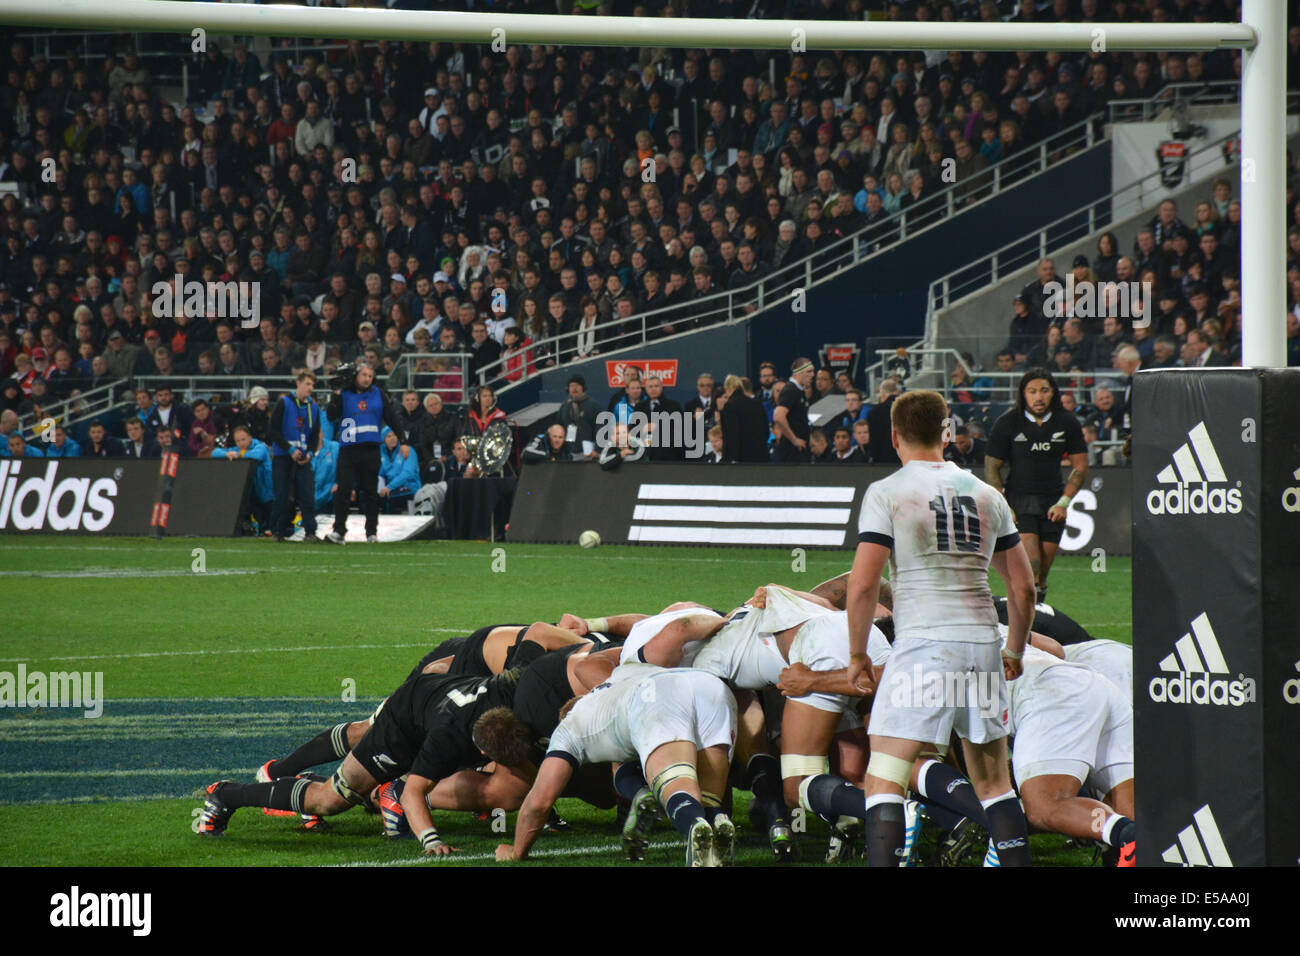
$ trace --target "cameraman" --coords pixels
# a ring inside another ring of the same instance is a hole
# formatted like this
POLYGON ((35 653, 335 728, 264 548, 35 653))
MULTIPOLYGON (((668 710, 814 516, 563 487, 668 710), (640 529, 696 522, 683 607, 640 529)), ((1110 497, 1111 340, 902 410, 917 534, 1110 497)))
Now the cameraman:
MULTIPOLYGON (((343 544, 346 536, 346 522, 353 490, 357 492, 359 505, 364 507, 366 541, 372 543, 377 542, 379 498, 378 482, 381 459, 379 448, 382 428, 385 424, 401 435, 401 426, 395 407, 386 393, 375 384, 375 372, 368 364, 358 363, 351 382, 332 381, 333 395, 326 412, 329 421, 338 423, 337 438, 339 445, 334 527, 326 539, 337 544, 343 544)), ((410 446, 402 444, 399 452, 404 459, 411 453, 410 446)))
POLYGON ((301 511, 305 541, 316 541, 316 520, 312 450, 317 447, 320 433, 321 410, 311 397, 316 384, 316 375, 310 371, 302 371, 297 375, 295 393, 285 393, 276 404, 271 419, 272 469, 275 503, 271 522, 274 539, 281 542, 291 536, 293 511, 290 505, 291 490, 301 511))

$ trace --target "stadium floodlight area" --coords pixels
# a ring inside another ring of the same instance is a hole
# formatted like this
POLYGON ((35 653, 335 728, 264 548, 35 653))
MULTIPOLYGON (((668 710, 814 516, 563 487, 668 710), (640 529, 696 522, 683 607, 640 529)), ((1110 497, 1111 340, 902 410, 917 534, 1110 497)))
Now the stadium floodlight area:
POLYGON ((647 47, 701 47, 808 50, 1039 50, 1103 52, 1161 50, 1201 51, 1237 47, 1243 51, 1242 101, 1242 237, 1243 365, 1285 366, 1285 244, 1276 240, 1274 213, 1285 201, 1285 70, 1286 4, 1273 0, 1244 0, 1242 23, 1166 24, 1122 23, 1064 23, 1054 24, 838 21, 576 16, 392 10, 367 8, 183 2, 176 0, 115 0, 110 5, 89 0, 0 0, 0 23, 23 26, 166 33, 190 36, 197 30, 220 34, 366 39, 397 39, 492 44, 570 44, 647 47))

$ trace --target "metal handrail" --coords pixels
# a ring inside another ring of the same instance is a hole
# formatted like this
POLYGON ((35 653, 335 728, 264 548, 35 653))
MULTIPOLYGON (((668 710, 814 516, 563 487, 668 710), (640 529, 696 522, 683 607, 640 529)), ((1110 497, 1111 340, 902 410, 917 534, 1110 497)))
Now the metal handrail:
MULTIPOLYGON (((931 282, 928 293, 927 323, 924 341, 926 347, 934 348, 937 339, 937 311, 952 306, 963 297, 1000 281, 1049 255, 1049 234, 1055 249, 1061 248, 1146 208, 1147 189, 1161 186, 1161 171, 1157 169, 1132 183, 1105 196, 1079 207, 1039 229, 1033 231, 931 282)), ((1241 136, 1239 131, 1234 131, 1204 145, 1187 156, 1187 163, 1206 152, 1219 149, 1226 143, 1241 136)))
MULTIPOLYGON (((1178 103, 1189 105, 1213 105, 1239 103, 1241 84, 1239 80, 1222 80, 1168 84, 1149 97, 1142 97, 1111 100, 1107 105, 1107 115, 1109 123, 1150 121, 1162 111, 1178 103)), ((1286 92, 1288 113, 1297 111, 1300 107, 1300 91, 1290 90, 1286 92)))
MULTIPOLYGON (((593 326, 597 339, 605 338, 600 351, 614 351, 647 343, 652 332, 677 323, 698 327, 737 320, 738 314, 751 305, 755 312, 800 290, 818 285, 892 245, 937 225, 950 216, 977 207, 993 196, 1048 169, 1057 153, 1076 148, 1091 149, 1106 141, 1096 131, 1094 115, 1020 153, 1000 160, 966 181, 951 184, 916 203, 773 272, 747 285, 622 319, 612 317, 593 326), (969 193, 974 201, 967 205, 960 199, 969 193), (1033 165, 1025 164, 1032 152, 1033 165)), ((589 330, 578 330, 538 339, 530 347, 533 353, 558 356, 558 365, 575 359, 577 337, 589 330)), ((483 384, 500 378, 505 359, 480 369, 479 379, 483 384)), ((547 370, 541 367, 531 376, 526 373, 517 381, 501 386, 501 395, 547 370)))
POLYGON ((114 397, 115 391, 125 385, 129 380, 125 378, 120 378, 88 390, 79 392, 59 401, 41 406, 41 415, 22 426, 23 430, 29 434, 34 435, 36 426, 50 420, 66 428, 86 419, 96 417, 111 409, 116 403, 114 397))

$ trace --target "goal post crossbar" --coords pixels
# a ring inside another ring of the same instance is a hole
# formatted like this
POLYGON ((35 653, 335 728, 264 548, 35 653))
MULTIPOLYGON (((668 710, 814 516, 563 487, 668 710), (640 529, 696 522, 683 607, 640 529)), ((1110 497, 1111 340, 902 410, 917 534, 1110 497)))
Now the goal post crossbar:
POLYGON ((1241 23, 1171 24, 1117 23, 1030 23, 842 21, 573 16, 479 12, 410 11, 369 8, 181 2, 173 0, 0 0, 0 23, 17 26, 189 34, 196 28, 219 34, 490 43, 496 37, 509 44, 575 44, 611 46, 824 50, 913 50, 917 49, 1101 51, 1253 49, 1257 42, 1256 30, 1241 23))

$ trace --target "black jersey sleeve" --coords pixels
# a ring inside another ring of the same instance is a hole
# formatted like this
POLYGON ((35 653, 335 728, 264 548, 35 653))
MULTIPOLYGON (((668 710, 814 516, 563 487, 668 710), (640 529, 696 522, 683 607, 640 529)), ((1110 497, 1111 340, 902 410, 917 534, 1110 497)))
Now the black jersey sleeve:
POLYGON ((996 421, 987 438, 985 451, 986 457, 990 457, 1006 462, 1010 456, 1010 444, 1011 432, 1010 419, 1006 413, 996 421))
POLYGON ((1081 424, 1076 417, 1071 414, 1066 419, 1066 454, 1086 453, 1088 449, 1086 441, 1083 436, 1081 424))

